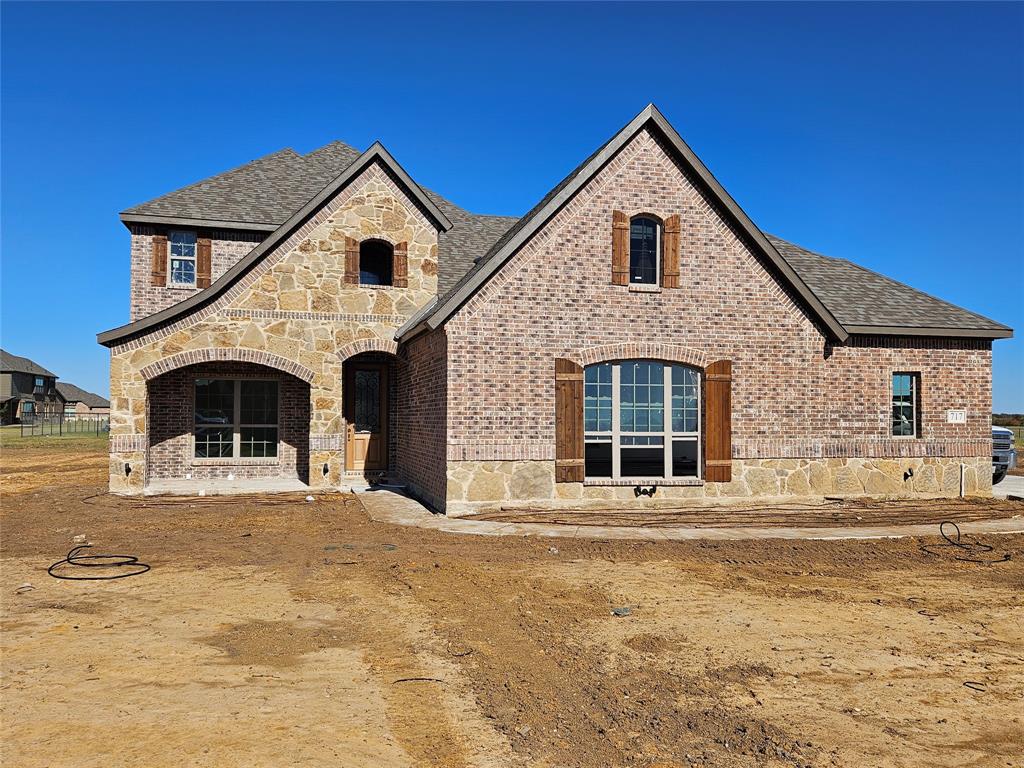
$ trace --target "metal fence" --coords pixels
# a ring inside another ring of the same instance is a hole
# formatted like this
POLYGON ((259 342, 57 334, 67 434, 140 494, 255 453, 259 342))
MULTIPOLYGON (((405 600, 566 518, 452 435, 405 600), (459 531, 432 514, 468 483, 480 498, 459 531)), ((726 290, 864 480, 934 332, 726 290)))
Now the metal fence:
POLYGON ((109 432, 109 416, 96 414, 38 414, 22 415, 20 426, 21 437, 77 435, 101 435, 109 432))

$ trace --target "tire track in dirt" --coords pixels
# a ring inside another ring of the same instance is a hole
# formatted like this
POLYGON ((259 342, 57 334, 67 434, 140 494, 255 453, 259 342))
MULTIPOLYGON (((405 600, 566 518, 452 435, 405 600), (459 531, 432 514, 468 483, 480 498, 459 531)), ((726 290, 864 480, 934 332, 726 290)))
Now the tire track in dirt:
POLYGON ((391 589, 383 590, 349 570, 344 581, 339 580, 337 572, 306 572, 294 593, 300 599, 344 605, 345 622, 342 628, 362 651, 366 664, 378 680, 386 702, 389 728, 416 765, 425 768, 501 768, 518 764, 507 743, 480 715, 461 670, 451 659, 446 645, 434 632, 429 620, 418 605, 401 593, 407 591, 406 585, 391 581, 391 589))
MULTIPOLYGON (((453 645, 473 651, 457 659, 471 679, 481 710, 509 739, 516 753, 530 765, 584 766, 639 765, 679 766, 703 763, 719 766, 806 765, 810 758, 828 757, 806 747, 785 731, 727 703, 721 696, 727 687, 736 687, 737 670, 711 671, 697 681, 642 663, 613 665, 586 641, 594 626, 609 619, 611 604, 606 594, 591 586, 572 585, 558 579, 524 577, 523 568, 475 567, 461 562, 455 567, 449 562, 442 568, 403 568, 397 576, 411 587, 411 594, 433 615, 439 632, 453 645), (458 604, 458 614, 435 610, 437 605, 458 604)), ((742 674, 760 676, 766 671, 754 668, 742 674)), ((824 760, 814 760, 815 765, 829 764, 824 760)))

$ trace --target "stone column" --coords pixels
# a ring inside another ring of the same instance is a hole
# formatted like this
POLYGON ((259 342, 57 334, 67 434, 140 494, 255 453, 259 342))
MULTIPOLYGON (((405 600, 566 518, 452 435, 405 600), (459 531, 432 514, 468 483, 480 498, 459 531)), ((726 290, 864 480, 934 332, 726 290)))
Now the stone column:
POLYGON ((146 383, 127 361, 113 356, 111 366, 111 393, 109 461, 109 491, 114 494, 136 495, 144 492, 146 477, 147 423, 147 390, 146 383))
POLYGON ((315 375, 310 386, 310 406, 309 447, 310 453, 309 484, 311 488, 327 490, 337 489, 341 486, 344 470, 345 435, 342 414, 342 377, 340 361, 326 359, 321 372, 315 375))

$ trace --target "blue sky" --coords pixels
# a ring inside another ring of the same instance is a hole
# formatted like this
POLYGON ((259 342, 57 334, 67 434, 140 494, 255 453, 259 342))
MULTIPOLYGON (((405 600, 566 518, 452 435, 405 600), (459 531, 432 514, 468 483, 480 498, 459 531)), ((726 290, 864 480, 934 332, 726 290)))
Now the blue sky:
MULTIPOLYGON (((5 350, 31 357, 69 381, 106 394, 108 352, 95 343, 95 333, 128 321, 129 238, 116 213, 127 207, 286 146, 305 153, 335 138, 363 149, 379 138, 417 180, 475 212, 517 215, 526 211, 565 174, 650 101, 654 101, 760 228, 815 250, 851 260, 1024 331, 1024 4, 950 4, 436 5, 57 3, 2 3, 1 185, 2 249, 0 337, 5 350)), ((994 343, 995 410, 1024 412, 1024 340, 994 343)))

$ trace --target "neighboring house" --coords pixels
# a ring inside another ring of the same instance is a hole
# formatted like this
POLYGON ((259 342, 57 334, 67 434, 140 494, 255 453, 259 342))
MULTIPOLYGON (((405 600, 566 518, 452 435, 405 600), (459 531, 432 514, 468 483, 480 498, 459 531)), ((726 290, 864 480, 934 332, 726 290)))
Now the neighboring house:
POLYGON ((651 505, 667 498, 853 494, 948 495, 991 493, 991 344, 1011 329, 845 261, 816 254, 760 231, 657 110, 649 105, 520 219, 471 214, 417 184, 378 142, 362 153, 337 142, 304 156, 287 149, 125 211, 120 217, 131 232, 131 324, 98 335, 111 352, 111 491, 131 494, 175 484, 201 490, 224 478, 332 489, 384 473, 436 508, 456 513, 500 505, 651 505))
POLYGON ((86 391, 73 384, 62 382, 58 382, 55 387, 64 401, 63 413, 67 416, 100 415, 107 415, 110 411, 110 401, 100 396, 86 391))
POLYGON ((57 376, 48 370, 27 358, 14 355, 0 349, 0 424, 11 424, 34 415, 49 415, 61 413, 63 407, 63 402, 55 386, 57 376))

